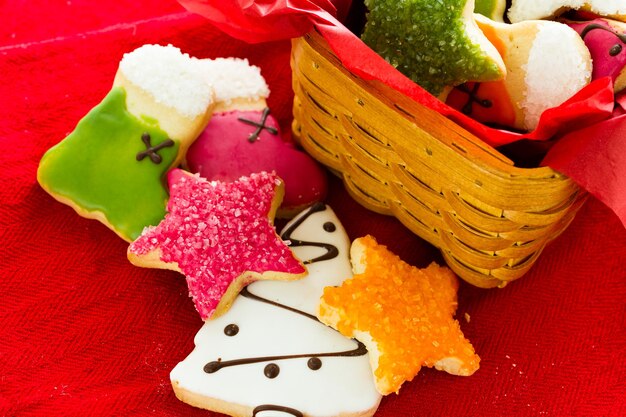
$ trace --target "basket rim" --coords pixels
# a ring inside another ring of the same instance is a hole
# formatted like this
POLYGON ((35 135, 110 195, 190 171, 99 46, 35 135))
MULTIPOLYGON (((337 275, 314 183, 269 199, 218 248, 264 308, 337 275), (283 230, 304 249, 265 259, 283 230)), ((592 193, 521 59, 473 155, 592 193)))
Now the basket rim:
POLYGON ((472 154, 473 158, 477 160, 483 168, 498 177, 514 181, 518 178, 522 180, 543 180, 555 178, 572 181, 569 177, 548 166, 526 167, 518 166, 510 159, 476 135, 442 114, 378 80, 366 80, 348 70, 330 47, 320 32, 315 28, 301 37, 293 39, 292 44, 303 41, 325 58, 338 65, 340 70, 362 86, 366 86, 378 92, 383 96, 391 96, 401 102, 388 107, 410 122, 417 117, 405 107, 415 107, 435 114, 446 121, 446 126, 453 126, 454 140, 444 136, 436 138, 453 150, 469 145, 480 150, 480 152, 472 154))
POLYGON ((547 242, 564 230, 585 197, 584 191, 570 178, 548 167, 525 168, 517 166, 496 149, 442 114, 377 80, 359 77, 345 68, 320 33, 313 31, 292 41, 291 61, 294 93, 294 120, 292 126, 295 140, 318 161, 339 173, 349 194, 366 209, 395 217, 418 236, 440 249, 455 272, 465 280, 479 287, 502 286, 523 276, 538 257, 547 242), (482 227, 485 218, 489 221, 487 227, 482 227))

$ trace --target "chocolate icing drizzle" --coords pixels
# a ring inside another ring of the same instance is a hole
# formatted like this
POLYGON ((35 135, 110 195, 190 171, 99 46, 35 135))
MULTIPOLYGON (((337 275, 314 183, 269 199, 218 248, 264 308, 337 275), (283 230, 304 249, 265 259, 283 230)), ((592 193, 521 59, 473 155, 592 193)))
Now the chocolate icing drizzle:
POLYGON ((151 146, 151 138, 150 134, 146 132, 142 134, 141 140, 145 145, 147 149, 144 151, 137 153, 136 158, 137 161, 142 161, 147 155, 154 164, 160 164, 162 161, 162 157, 158 153, 158 151, 164 148, 174 146, 174 141, 169 138, 159 144, 155 146, 151 146))
POLYGON ((253 410, 253 417, 256 417, 260 413, 264 411, 278 411, 283 413, 290 414, 295 417, 304 417, 303 413, 298 410, 291 408, 282 406, 274 405, 266 404, 268 405, 261 405, 257 407, 253 410))
MULTIPOLYGON (((617 32, 611 28, 607 26, 596 23, 592 23, 585 27, 582 31, 580 35, 582 39, 585 39, 589 32, 596 30, 603 30, 613 34, 623 43, 626 44, 626 33, 621 34, 617 32)), ((618 56, 622 51, 624 47, 618 43, 610 48, 609 53, 610 56, 618 56)))
POLYGON ((239 327, 235 324, 228 324, 224 329, 224 334, 227 336, 232 337, 236 335, 239 331, 239 327))
POLYGON ((326 222, 325 224, 324 222, 323 229, 326 231, 330 233, 335 231, 336 229, 336 225, 332 222, 326 222))
POLYGON ((257 129, 248 136, 248 141, 254 142, 258 139, 261 132, 265 129, 270 133, 274 135, 278 135, 278 131, 275 127, 268 126, 265 124, 270 113, 270 110, 267 106, 262 113, 261 121, 259 122, 241 117, 237 118, 240 122, 247 124, 257 127, 257 129))
POLYGON ((313 320, 318 321, 317 317, 297 309, 279 303, 259 296, 250 292, 248 288, 244 287, 239 294, 250 299, 268 304, 281 308, 288 310, 294 313, 299 314, 313 320))
POLYGON ((484 108, 491 108, 493 105, 492 101, 488 99, 483 99, 478 96, 478 91, 480 87, 480 83, 475 83, 471 89, 467 85, 463 85, 457 86, 458 90, 468 95, 468 100, 465 105, 461 108, 461 112, 467 115, 471 115, 473 111, 473 104, 475 103, 484 108))
POLYGON ((280 367, 277 364, 273 363, 269 363, 264 369, 264 374, 267 378, 271 379, 275 378, 279 375, 280 371, 280 367))
MULTIPOLYGON (((365 345, 359 341, 354 340, 357 344, 356 348, 351 350, 336 352, 314 353, 310 353, 290 355, 282 355, 244 358, 226 361, 218 360, 207 363, 203 368, 205 372, 211 374, 227 367, 245 365, 249 364, 306 358, 310 358, 308 363, 309 369, 316 370, 321 368, 321 362, 320 357, 352 357, 365 355, 367 352, 365 345), (319 360, 319 366, 316 365, 319 360), (314 357, 316 360, 311 361, 314 357)), ((282 308, 316 321, 320 321, 314 316, 299 310, 259 296, 250 292, 246 287, 239 293, 247 298, 282 308)), ((275 369, 268 373, 268 367, 265 367, 264 374, 269 378, 273 378, 278 375, 279 369, 275 369)), ((267 366, 273 365, 277 368, 279 367, 273 363, 267 366)))
POLYGON ((319 358, 315 357, 311 357, 307 362, 307 366, 312 370, 318 370, 320 369, 322 365, 322 361, 319 358))
MULTIPOLYGON (((324 203, 318 202, 310 207, 306 213, 281 234, 281 238, 286 241, 290 241, 292 247, 311 246, 323 248, 327 251, 325 254, 313 259, 304 261, 303 264, 312 264, 312 263, 324 261, 332 259, 338 256, 338 249, 333 245, 325 243, 317 242, 304 241, 292 238, 292 233, 311 215, 317 212, 325 211, 326 207, 324 203)), ((337 229, 333 223, 332 227, 327 224, 323 225, 324 230, 330 233, 337 229)))
MULTIPOLYGON (((351 350, 336 352, 312 353, 289 355, 282 355, 259 357, 244 358, 226 361, 213 361, 206 364, 203 368, 205 372, 209 374, 217 372, 224 368, 257 363, 295 359, 310 358, 331 357, 353 357, 366 355, 367 351, 364 344, 359 341, 355 340, 357 347, 351 350)), ((279 373, 278 365, 271 362, 264 371, 265 375, 269 378, 274 378, 279 373), (268 373, 275 373, 277 374, 269 377, 268 373), (274 370, 268 371, 270 364, 274 370)), ((309 366, 310 369, 315 370, 320 369, 321 365, 316 369, 309 366)))
MULTIPOLYGON (((275 378, 280 373, 280 368, 274 361, 308 358, 307 366, 312 370, 319 370, 322 365, 321 357, 351 357, 362 356, 368 353, 364 344, 359 341, 353 340, 358 344, 354 349, 337 352, 310 353, 290 355, 284 355, 244 358, 226 361, 218 360, 207 363, 204 367, 205 372, 211 374, 227 367, 257 363, 270 362, 264 369, 264 374, 269 378, 275 378)), ((307 210, 293 225, 283 232, 281 237, 286 240, 291 240, 293 246, 312 246, 325 248, 327 253, 305 263, 310 263, 323 261, 332 259, 338 256, 338 248, 333 245, 317 242, 312 242, 296 240, 291 239, 291 234, 312 214, 326 210, 326 206, 322 203, 316 203, 307 210)), ((290 311, 308 318, 322 324, 315 316, 294 308, 265 298, 253 293, 246 287, 239 293, 244 297, 290 311)), ((326 223, 323 227, 327 232, 332 233, 337 227, 331 228, 333 230, 328 230, 326 223)), ((293 414, 297 416, 301 414, 293 414)))

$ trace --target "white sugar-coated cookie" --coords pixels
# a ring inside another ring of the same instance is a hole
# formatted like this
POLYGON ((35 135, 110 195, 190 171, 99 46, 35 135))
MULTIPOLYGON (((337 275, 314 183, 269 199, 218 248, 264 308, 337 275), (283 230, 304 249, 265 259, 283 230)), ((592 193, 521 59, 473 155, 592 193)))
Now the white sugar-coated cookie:
POLYGON ((626 20, 626 1, 622 0, 513 0, 510 7, 507 15, 511 22, 519 22, 527 20, 544 19, 551 19, 569 10, 583 10, 592 12, 601 16, 612 17, 621 20, 626 20))
POLYGON ((200 63, 204 78, 214 87, 217 105, 215 111, 220 112, 232 110, 262 110, 267 107, 266 100, 271 93, 259 67, 250 64, 247 59, 229 57, 230 58, 203 59, 200 63))
POLYGON ((344 337, 337 332, 319 322, 314 316, 324 287, 340 285, 343 280, 351 276, 349 253, 350 242, 344 229, 331 209, 319 202, 289 222, 281 234, 282 238, 290 241, 293 251, 307 266, 309 275, 301 280, 290 282, 254 282, 237 297, 230 310, 221 317, 205 323, 194 340, 196 346, 190 355, 171 371, 171 381, 177 397, 188 404, 234 416, 282 417, 297 416, 331 417, 336 416, 373 416, 382 397, 376 391, 367 352, 361 343, 344 337))
POLYGON ((590 54, 584 43, 575 31, 566 25, 558 22, 534 20, 511 24, 495 22, 477 14, 476 21, 487 36, 501 51, 507 70, 507 76, 503 81, 480 86, 476 93, 481 99, 502 105, 507 102, 514 112, 514 119, 510 120, 497 117, 504 112, 496 106, 491 107, 492 117, 486 110, 482 113, 470 114, 480 120, 486 122, 495 122, 501 125, 528 131, 535 129, 544 110, 560 105, 589 83, 592 75, 592 62, 590 54), (481 119, 481 114, 491 118, 481 119))

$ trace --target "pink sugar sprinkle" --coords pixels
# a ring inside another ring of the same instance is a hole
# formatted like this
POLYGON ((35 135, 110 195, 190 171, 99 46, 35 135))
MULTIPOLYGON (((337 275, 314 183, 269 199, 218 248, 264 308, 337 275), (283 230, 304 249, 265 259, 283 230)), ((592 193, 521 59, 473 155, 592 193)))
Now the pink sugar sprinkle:
MULTIPOLYGON (((129 248, 132 253, 141 256, 159 248, 161 252, 161 260, 167 263, 176 263, 186 277, 190 294, 203 320, 210 318, 223 295, 235 279, 248 272, 274 272, 300 275, 306 271, 284 242, 277 235, 268 214, 276 197, 275 189, 281 180, 274 173, 260 173, 241 178, 233 183, 211 182, 176 168, 167 175, 171 190, 167 216, 158 226, 146 229, 143 233, 129 248)), ((247 277, 248 284, 254 277, 247 277)))

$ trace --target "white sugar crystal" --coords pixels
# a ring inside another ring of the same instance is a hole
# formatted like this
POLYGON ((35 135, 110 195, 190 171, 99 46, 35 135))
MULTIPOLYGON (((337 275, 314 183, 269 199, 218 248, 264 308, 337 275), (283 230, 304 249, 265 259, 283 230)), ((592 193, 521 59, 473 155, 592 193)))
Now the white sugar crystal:
POLYGON ((192 118, 204 113, 213 100, 213 92, 212 85, 203 74, 202 66, 198 64, 200 60, 183 53, 177 48, 171 45, 164 46, 147 44, 125 55, 120 63, 120 70, 130 82, 145 90, 154 97, 155 101, 164 105, 175 109, 181 114, 192 118))
POLYGON ((228 104, 234 99, 241 98, 255 100, 268 97, 270 92, 265 80, 261 74, 259 67, 250 65, 247 59, 233 58, 218 58, 213 60, 209 59, 201 60, 204 75, 207 81, 212 84, 215 90, 216 100, 228 104))
POLYGON ((525 82, 527 86, 526 96, 522 106, 527 111, 526 126, 531 131, 537 124, 541 114, 544 110, 560 105, 587 84, 591 76, 591 68, 576 43, 581 42, 578 34, 572 29, 565 25, 553 22, 552 27, 541 26, 533 43, 526 68, 526 77, 525 82))

